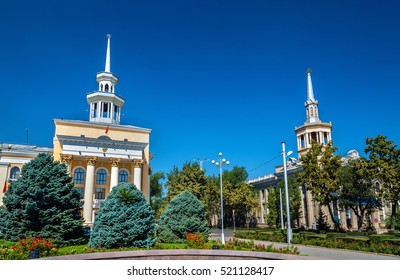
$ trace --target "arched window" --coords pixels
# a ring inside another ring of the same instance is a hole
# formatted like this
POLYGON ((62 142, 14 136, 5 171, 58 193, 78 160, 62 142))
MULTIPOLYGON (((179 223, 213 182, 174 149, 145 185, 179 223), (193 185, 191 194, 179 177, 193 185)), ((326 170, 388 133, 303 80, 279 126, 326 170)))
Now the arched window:
POLYGON ((84 184, 84 178, 85 172, 83 168, 79 167, 80 168, 76 168, 74 172, 74 183, 77 184, 84 184))
POLYGON ((10 175, 9 179, 14 180, 18 179, 20 176, 20 168, 16 166, 12 167, 10 171, 10 175))
POLYGON ((121 170, 120 172, 119 170, 118 181, 119 182, 128 182, 128 172, 125 170, 121 170))
POLYGON ((101 185, 105 185, 107 181, 107 171, 104 169, 99 169, 97 173, 96 180, 96 184, 101 185))
POLYGON ((107 83, 105 86, 105 90, 107 93, 109 89, 109 85, 107 83))

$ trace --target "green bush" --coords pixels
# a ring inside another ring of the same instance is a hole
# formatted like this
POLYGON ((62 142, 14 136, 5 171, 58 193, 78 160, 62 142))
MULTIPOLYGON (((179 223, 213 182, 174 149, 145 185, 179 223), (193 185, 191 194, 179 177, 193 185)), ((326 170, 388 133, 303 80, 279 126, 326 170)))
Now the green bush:
POLYGON ((133 184, 121 183, 113 188, 106 200, 102 203, 95 219, 89 243, 89 246, 96 248, 102 247, 107 248, 130 247, 142 247, 151 246, 155 244, 154 233, 155 229, 154 222, 154 212, 146 201, 144 196, 141 191, 136 188, 133 184))
POLYGON ((159 241, 169 243, 182 243, 186 242, 186 235, 188 232, 193 233, 199 232, 208 238, 209 233, 209 229, 207 220, 207 216, 204 205, 192 194, 188 191, 185 190, 171 200, 170 204, 166 208, 164 212, 160 216, 159 223, 158 221, 157 236, 159 241))
POLYGON ((339 238, 346 237, 346 233, 330 232, 326 234, 327 239, 335 239, 339 238))

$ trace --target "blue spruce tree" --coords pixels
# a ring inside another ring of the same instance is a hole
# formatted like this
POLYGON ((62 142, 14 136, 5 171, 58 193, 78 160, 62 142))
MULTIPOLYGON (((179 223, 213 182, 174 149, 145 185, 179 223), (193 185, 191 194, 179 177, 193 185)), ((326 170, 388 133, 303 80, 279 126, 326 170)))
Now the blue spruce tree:
POLYGON ((80 194, 74 186, 68 173, 66 165, 54 161, 52 156, 47 154, 39 154, 36 158, 23 166, 20 178, 12 182, 3 199, 3 205, 0 209, 0 239, 5 239, 14 241, 19 238, 32 237, 39 235, 45 238, 53 238, 56 245, 66 245, 82 243, 84 239, 83 237, 80 194))
POLYGON ((203 234, 207 238, 209 233, 209 229, 207 221, 207 214, 204 205, 192 194, 189 191, 185 190, 175 197, 171 201, 164 212, 160 216, 157 232, 158 239, 163 242, 171 243, 180 242, 185 242, 187 232, 194 233, 198 232, 203 234))
POLYGON ((90 247, 116 248, 121 247, 145 247, 154 245, 155 241, 153 236, 155 231, 154 224, 154 212, 146 201, 144 195, 133 184, 121 183, 114 187, 108 197, 102 204, 95 219, 94 224, 89 243, 90 247))

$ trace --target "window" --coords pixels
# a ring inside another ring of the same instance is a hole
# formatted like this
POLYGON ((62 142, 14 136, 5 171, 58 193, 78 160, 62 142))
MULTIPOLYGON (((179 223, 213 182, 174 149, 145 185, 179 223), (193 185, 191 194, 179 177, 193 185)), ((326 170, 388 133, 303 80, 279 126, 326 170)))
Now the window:
POLYGON ((119 170, 118 182, 128 182, 128 172, 125 170, 121 170, 120 172, 119 170))
POLYGON ((105 188, 96 188, 95 193, 95 199, 105 199, 105 188))
POLYGON ((302 148, 306 146, 305 145, 304 135, 301 135, 301 141, 300 139, 301 143, 301 146, 302 148))
POLYGON ((117 120, 118 120, 119 112, 119 106, 114 105, 114 119, 117 120))
POLYGON ((105 91, 108 91, 109 89, 109 85, 107 83, 105 86, 105 91))
POLYGON ((328 144, 328 135, 325 131, 324 134, 324 144, 328 144))
POLYGON ((74 172, 74 183, 77 184, 84 184, 84 177, 85 173, 84 169, 79 167, 80 168, 76 168, 74 172))
POLYGON ((105 169, 101 169, 99 170, 98 170, 96 178, 96 184, 101 185, 105 185, 107 180, 107 171, 105 169))
POLYGON ((110 103, 103 103, 103 116, 104 118, 108 118, 109 116, 109 107, 110 103))
POLYGON ((92 115, 93 113, 92 117, 96 118, 97 116, 97 103, 93 103, 93 106, 92 115))
POLYGON ((9 179, 14 180, 18 179, 20 176, 20 168, 16 166, 12 167, 10 171, 10 175, 9 179))

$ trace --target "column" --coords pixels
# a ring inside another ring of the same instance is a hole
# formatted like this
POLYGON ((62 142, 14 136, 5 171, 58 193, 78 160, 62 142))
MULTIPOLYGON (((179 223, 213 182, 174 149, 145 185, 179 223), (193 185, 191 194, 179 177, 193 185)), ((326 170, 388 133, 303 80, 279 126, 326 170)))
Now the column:
POLYGON ((316 220, 315 218, 318 214, 317 212, 315 215, 314 210, 314 208, 312 195, 311 191, 307 190, 306 193, 307 208, 308 212, 308 220, 310 224, 308 225, 309 227, 312 226, 313 223, 317 221, 316 220))
POLYGON ((111 166, 111 172, 110 189, 110 193, 112 189, 112 188, 118 185, 118 177, 119 167, 120 159, 118 158, 110 158, 111 166))
POLYGON ((306 201, 302 186, 299 186, 301 197, 301 207, 302 211, 301 216, 302 223, 299 225, 302 226, 310 227, 310 225, 307 225, 306 208, 305 201, 306 201))
POLYGON ((260 215, 260 221, 258 222, 263 223, 264 223, 264 207, 263 192, 262 190, 259 190, 260 202, 260 210, 261 208, 260 215))
POLYGON ((137 189, 139 189, 141 192, 142 190, 142 170, 143 160, 141 159, 134 159, 133 161, 132 159, 133 175, 133 182, 137 189))
POLYGON ((72 171, 71 169, 71 165, 73 157, 72 155, 68 154, 60 154, 61 163, 63 163, 67 165, 68 171, 71 176, 72 176, 71 171, 72 171))
POLYGON ((94 187, 94 181, 95 173, 94 175, 95 168, 95 164, 97 160, 97 157, 91 156, 87 156, 86 159, 87 163, 86 174, 85 189, 84 196, 84 200, 83 213, 84 223, 88 224, 92 224, 93 201, 94 187))

